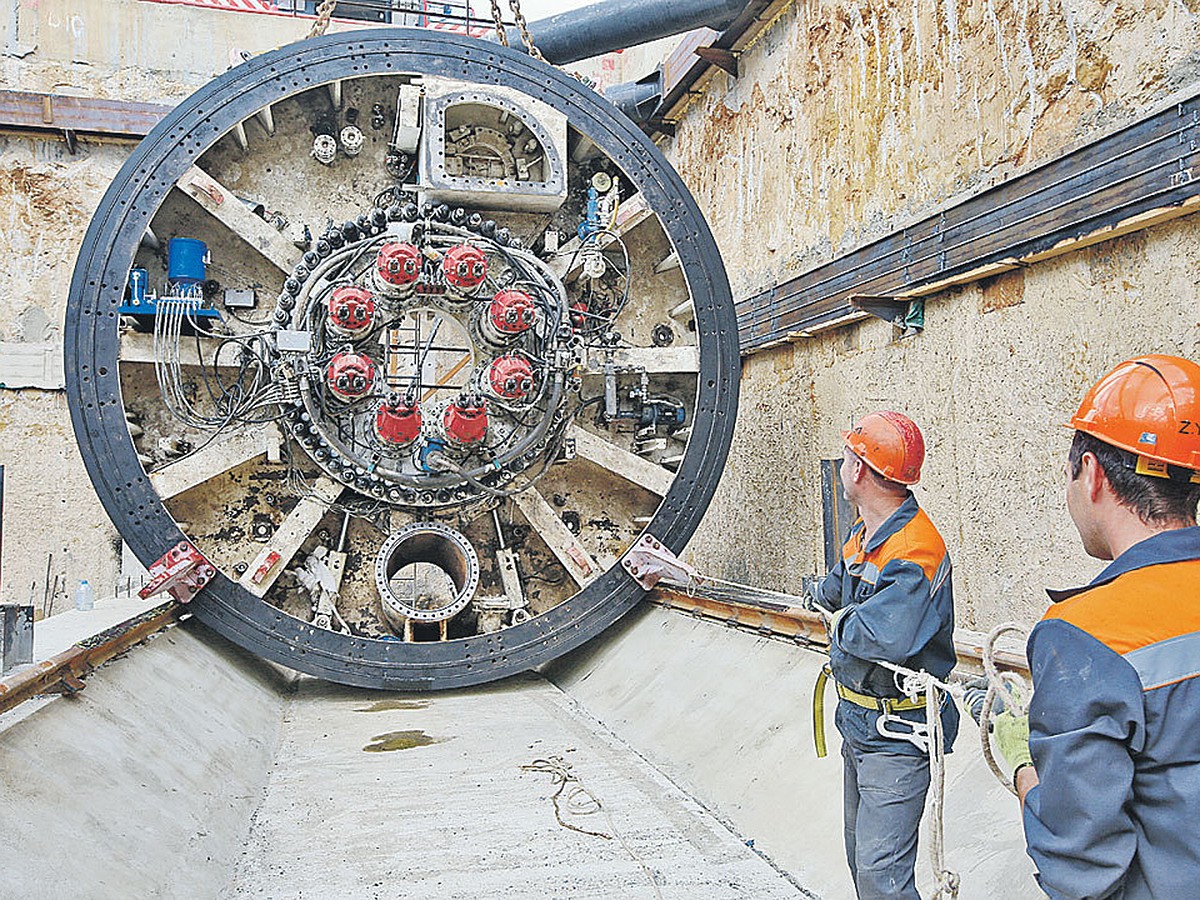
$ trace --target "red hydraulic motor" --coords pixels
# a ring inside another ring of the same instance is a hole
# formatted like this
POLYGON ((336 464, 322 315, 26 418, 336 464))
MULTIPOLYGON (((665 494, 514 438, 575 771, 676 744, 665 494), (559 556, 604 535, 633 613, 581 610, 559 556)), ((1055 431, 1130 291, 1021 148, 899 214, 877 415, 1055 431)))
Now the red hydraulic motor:
POLYGON ((579 300, 571 304, 569 318, 572 329, 577 332, 583 330, 587 324, 587 320, 589 311, 589 306, 586 300, 579 300))
POLYGON ((502 343, 509 342, 532 327, 536 321, 537 311, 532 297, 524 291, 513 289, 504 289, 495 294, 483 323, 482 332, 492 341, 502 343))
POLYGON ((468 295, 481 285, 487 276, 488 264, 486 255, 480 248, 467 244, 459 244, 448 250, 443 259, 442 266, 448 290, 459 295, 468 295))
POLYGON ((452 444, 463 446, 469 446, 481 443, 486 435, 488 425, 486 403, 479 397, 469 394, 464 394, 447 406, 443 416, 443 427, 448 441, 452 444))
POLYGON ((400 447, 413 443, 420 435, 422 419, 418 405, 415 400, 409 400, 397 397, 393 397, 380 406, 377 412, 375 423, 376 433, 382 441, 393 446, 400 447))
POLYGON ((335 354, 327 369, 327 384, 334 397, 346 402, 356 400, 370 393, 375 377, 375 365, 368 356, 349 350, 344 350, 335 354))
POLYGON ((381 291, 388 296, 402 299, 410 296, 421 273, 422 259, 420 250, 410 243, 398 242, 387 242, 380 248, 376 261, 376 283, 381 291))
POLYGON ((533 388, 534 380, 533 368, 529 360, 524 357, 513 354, 506 354, 495 359, 489 368, 488 375, 488 383, 492 391, 499 397, 506 399, 521 399, 527 396, 533 388))
POLYGON ((329 300, 329 317, 328 322, 330 329, 336 333, 347 336, 356 336, 368 330, 374 321, 375 311, 375 301, 370 292, 360 287, 344 284, 333 291, 329 300))

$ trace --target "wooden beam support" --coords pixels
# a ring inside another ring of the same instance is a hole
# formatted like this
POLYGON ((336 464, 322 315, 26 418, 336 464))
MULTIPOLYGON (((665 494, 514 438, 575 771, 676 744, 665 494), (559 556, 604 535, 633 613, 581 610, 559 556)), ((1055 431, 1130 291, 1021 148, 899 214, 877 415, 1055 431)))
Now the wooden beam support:
MULTIPOLYGON (((614 366, 619 368, 627 367, 644 369, 648 374, 662 374, 698 372, 700 367, 698 346, 679 344, 666 347, 645 347, 619 348, 614 351, 612 359, 614 366)), ((589 350, 584 375, 603 375, 606 354, 604 351, 589 350)))
POLYGON ((300 258, 300 251, 273 227, 257 216, 230 191, 198 166, 192 166, 184 174, 177 185, 181 191, 191 198, 283 272, 290 273, 300 258))
POLYGON ((250 563, 238 583, 255 596, 263 597, 278 578, 299 550, 304 541, 310 536, 342 490, 342 485, 326 477, 322 477, 312 487, 317 497, 304 497, 282 522, 276 531, 250 563))
POLYGON ((272 454, 272 445, 277 446, 281 439, 277 428, 251 428, 236 432, 226 439, 208 446, 192 455, 149 474, 151 484, 162 499, 166 500, 210 480, 260 456, 272 454))
MULTIPOLYGON (((152 364, 154 360, 154 336, 148 332, 128 331, 121 336, 119 359, 122 363, 152 364)), ((180 364, 184 366, 201 366, 201 359, 197 352, 194 338, 186 337, 180 340, 178 353, 180 364)), ((237 368, 237 354, 225 353, 222 359, 220 368, 237 368)), ((208 344, 215 349, 216 344, 213 339, 201 337, 201 346, 208 344)), ((203 364, 211 368, 212 364, 211 358, 206 358, 203 364)))
POLYGON ((675 475, 667 469, 629 451, 621 449, 603 438, 578 426, 572 426, 569 436, 575 440, 578 456, 588 460, 615 474, 629 482, 643 488, 660 497, 665 496, 675 475))
POLYGON ((567 527, 551 505, 534 487, 515 495, 515 502, 533 530, 539 535, 573 580, 582 588, 599 576, 601 570, 597 561, 578 541, 575 536, 567 527))

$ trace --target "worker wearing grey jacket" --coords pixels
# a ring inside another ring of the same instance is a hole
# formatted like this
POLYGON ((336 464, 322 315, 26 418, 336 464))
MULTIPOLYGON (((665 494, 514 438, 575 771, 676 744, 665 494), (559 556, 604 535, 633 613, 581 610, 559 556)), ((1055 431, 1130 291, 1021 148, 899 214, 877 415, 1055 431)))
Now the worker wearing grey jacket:
MULTIPOLYGON (((820 585, 819 604, 834 613, 829 623, 830 669, 839 697, 835 720, 843 739, 844 785, 844 835, 848 862, 859 899, 919 898, 914 882, 918 832, 930 779, 926 699, 910 700, 901 695, 892 671, 878 664, 885 661, 945 678, 954 666, 951 565, 944 541, 907 487, 917 481, 924 455, 923 439, 914 422, 896 412, 866 415, 847 435, 841 474, 845 493, 861 512, 843 549, 843 557, 820 585)), ((940 713, 947 753, 957 733, 958 712, 952 703, 944 703, 940 713)), ((815 703, 819 755, 823 755, 823 713, 815 703)), ((824 688, 824 675, 818 685, 818 701, 824 688)))
POLYGON ((1038 867, 1038 882, 1051 898, 1120 898, 1126 900, 1200 898, 1200 550, 1200 528, 1195 527, 1200 474, 1200 365, 1176 357, 1148 356, 1124 362, 1093 387, 1070 424, 1076 431, 1068 462, 1067 506, 1088 555, 1113 562, 1087 586, 1049 593, 1055 604, 1029 636, 1028 653, 1034 689, 1027 718, 1004 712, 994 720, 997 743, 1012 767, 1021 801, 1028 852, 1038 867))

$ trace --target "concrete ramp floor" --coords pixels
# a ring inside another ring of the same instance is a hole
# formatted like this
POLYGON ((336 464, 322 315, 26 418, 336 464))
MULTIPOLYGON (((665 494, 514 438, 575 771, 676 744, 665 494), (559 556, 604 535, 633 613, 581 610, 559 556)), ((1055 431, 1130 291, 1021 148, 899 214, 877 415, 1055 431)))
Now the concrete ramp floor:
POLYGON ((427 696, 382 694, 284 678, 192 622, 170 630, 92 675, 81 695, 23 707, 0 719, 0 895, 27 898, 429 898, 788 898, 806 894, 736 834, 548 681, 533 675, 486 688, 427 696), (563 828, 555 819, 553 776, 521 767, 551 755, 561 757, 602 806, 594 812, 585 795, 559 797, 564 821, 600 836, 563 828))
POLYGON ((429 696, 383 696, 305 680, 291 700, 263 802, 257 809, 229 897, 593 898, 783 898, 803 895, 731 831, 578 708, 570 698, 538 676, 530 676, 491 687, 429 696), (587 813, 572 814, 566 792, 559 799, 564 821, 603 837, 566 829, 557 823, 551 796, 557 788, 550 774, 521 768, 549 755, 561 757, 601 804, 598 810, 582 793, 574 799, 587 813))

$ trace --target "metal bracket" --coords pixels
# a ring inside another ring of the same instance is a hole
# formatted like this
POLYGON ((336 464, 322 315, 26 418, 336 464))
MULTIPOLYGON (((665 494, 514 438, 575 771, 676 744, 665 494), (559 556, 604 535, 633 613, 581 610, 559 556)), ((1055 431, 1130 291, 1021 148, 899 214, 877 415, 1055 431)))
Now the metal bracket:
POLYGON ((647 590, 654 588, 661 579, 666 578, 682 584, 687 584, 700 578, 697 570, 680 560, 676 555, 650 534, 643 534, 640 538, 621 560, 621 565, 634 579, 640 586, 647 590))
POLYGON ((855 295, 849 298, 851 304, 854 308, 890 323, 902 330, 902 337, 908 337, 922 332, 924 328, 924 299, 867 295, 855 295))
POLYGON ((188 603, 216 574, 216 569, 189 541, 181 541, 148 568, 150 580, 139 592, 139 597, 144 600, 163 592, 169 592, 178 603, 188 603))
POLYGON ((715 47, 698 47, 693 52, 701 59, 720 68, 735 78, 739 77, 739 66, 737 54, 729 50, 715 47))

